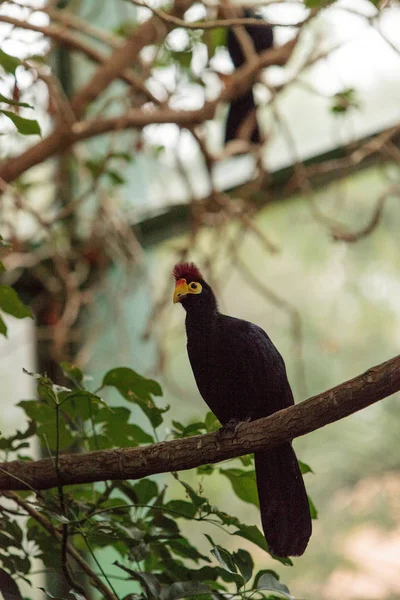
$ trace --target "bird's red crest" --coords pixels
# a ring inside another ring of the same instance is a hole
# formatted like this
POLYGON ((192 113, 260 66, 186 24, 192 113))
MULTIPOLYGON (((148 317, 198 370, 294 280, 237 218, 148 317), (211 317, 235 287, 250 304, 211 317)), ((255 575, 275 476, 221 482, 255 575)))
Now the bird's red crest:
POLYGON ((173 270, 173 275, 176 281, 181 279, 192 280, 198 280, 203 278, 201 273, 194 263, 183 262, 185 263, 180 263, 176 265, 173 270))

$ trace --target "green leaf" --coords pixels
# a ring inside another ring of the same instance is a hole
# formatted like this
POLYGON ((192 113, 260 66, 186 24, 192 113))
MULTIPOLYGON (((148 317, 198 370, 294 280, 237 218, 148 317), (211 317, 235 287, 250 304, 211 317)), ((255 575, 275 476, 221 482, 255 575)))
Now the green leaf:
POLYGON ((217 545, 212 548, 211 552, 215 557, 218 561, 222 568, 233 574, 237 574, 237 568, 234 562, 231 554, 225 549, 217 545))
POLYGON ((254 564, 251 556, 246 550, 240 549, 238 551, 233 553, 232 557, 240 572, 243 578, 245 583, 246 583, 251 579, 254 567, 254 564))
POLYGON ((61 362, 60 365, 62 369, 62 371, 65 377, 69 378, 71 381, 81 383, 83 379, 83 374, 82 372, 75 364, 67 362, 61 362))
POLYGON ((102 386, 113 386, 117 388, 124 397, 133 401, 135 396, 139 396, 140 398, 147 399, 152 395, 158 396, 162 396, 162 391, 161 387, 156 381, 143 377, 130 368, 124 367, 118 367, 107 372, 103 379, 102 386))
POLYGON ((189 70, 190 68, 193 54, 192 50, 188 50, 190 51, 172 51, 170 52, 172 59, 178 63, 184 70, 189 70))
POLYGON ((14 124, 19 132, 23 135, 41 135, 41 130, 39 125, 37 121, 25 118, 15 114, 9 111, 4 110, 0 110, 0 112, 10 119, 14 124))
POLYGON ((197 511, 197 508, 195 504, 186 501, 180 500, 172 500, 166 504, 165 503, 165 508, 175 512, 175 511, 179 513, 183 517, 188 519, 192 519, 195 515, 197 511))
POLYGON ((210 411, 206 414, 205 421, 205 423, 207 431, 208 432, 212 432, 218 430, 221 426, 221 425, 219 421, 215 415, 210 411))
MULTIPOLYGON (((262 549, 269 553, 269 548, 264 536, 258 528, 254 525, 250 526, 239 523, 235 523, 238 528, 233 534, 248 540, 252 542, 262 549)), ((272 554, 270 555, 279 562, 287 566, 292 566, 293 564, 290 558, 278 557, 272 554)))
POLYGON ((9 314, 19 319, 23 318, 28 317, 32 318, 32 314, 29 308, 22 303, 14 289, 9 286, 4 285, 0 285, 0 309, 9 314))
POLYGON ((132 439, 139 444, 150 444, 154 443, 154 438, 148 433, 142 429, 142 428, 135 424, 129 424, 129 428, 131 435, 132 439))
MULTIPOLYGON (((236 577, 238 576, 238 570, 232 555, 229 551, 214 543, 213 539, 208 534, 204 534, 208 541, 213 546, 211 552, 215 557, 218 561, 222 568, 228 572, 236 577)), ((239 582, 243 578, 240 576, 239 582)))
POLYGON ((153 380, 145 378, 126 366, 109 370, 103 378, 102 386, 112 386, 116 388, 123 397, 129 401, 137 404, 143 411, 149 419, 153 427, 158 427, 162 422, 162 414, 167 411, 169 407, 162 409, 157 407, 151 397, 153 395, 158 396, 162 396, 162 390, 159 384, 153 380))
POLYGON ((232 469, 220 469, 220 473, 227 477, 231 483, 234 491, 238 497, 242 500, 258 507, 259 505, 255 472, 254 470, 248 471, 234 468, 232 469))
POLYGON ((207 432, 206 427, 204 423, 200 422, 195 422, 185 426, 177 421, 173 421, 173 425, 175 429, 174 433, 175 437, 182 438, 188 437, 201 434, 207 432))
POLYGON ((227 36, 228 30, 225 28, 215 28, 204 31, 203 40, 207 47, 209 59, 213 57, 218 47, 223 47, 227 45, 227 36))
POLYGON ((249 526, 249 525, 240 524, 239 529, 232 534, 242 537, 247 540, 252 542, 262 549, 268 552, 268 546, 264 536, 258 528, 257 526, 253 525, 249 526))
POLYGON ((0 438, 0 450, 7 450, 16 451, 20 449, 25 447, 29 447, 29 443, 25 442, 19 443, 21 441, 29 438, 35 435, 37 429, 35 421, 30 421, 27 429, 23 432, 18 431, 13 435, 7 438, 4 437, 0 438))
POLYGON ((327 7, 335 1, 333 0, 305 0, 305 6, 308 8, 327 7))
POLYGON ((44 593, 46 597, 51 599, 52 600, 66 600, 62 597, 60 597, 52 595, 49 591, 42 587, 38 587, 37 589, 38 589, 44 593))
POLYGON ((175 582, 171 584, 168 588, 167 592, 164 597, 165 600, 179 600, 181 599, 199 595, 210 594, 212 589, 204 583, 196 581, 188 581, 186 582, 175 582))
POLYGON ((153 480, 146 478, 147 479, 142 479, 132 487, 133 491, 137 498, 138 504, 148 504, 153 498, 157 497, 159 491, 157 484, 153 480))
POLYGON ((203 465, 197 468, 197 474, 200 475, 211 475, 214 471, 214 466, 212 465, 203 465))
POLYGON ((3 336, 7 337, 7 327, 4 321, 0 315, 0 334, 5 335, 3 336))
POLYGON ((253 585, 254 589, 258 589, 258 583, 263 574, 271 574, 275 579, 279 580, 279 576, 275 571, 268 569, 263 569, 259 571, 258 571, 256 575, 255 576, 253 585))
POLYGON ((310 509, 310 514, 312 519, 318 519, 318 512, 310 496, 308 496, 309 507, 310 509))
POLYGON ((311 467, 307 464, 299 460, 298 459, 298 463, 300 467, 301 472, 303 475, 309 473, 314 473, 311 467))
POLYGON ((70 595, 72 596, 77 600, 86 600, 85 596, 84 596, 81 594, 72 589, 70 589, 69 592, 70 595))
POLYGON ((125 184, 126 181, 117 171, 113 170, 108 170, 107 169, 106 174, 114 185, 121 185, 125 184))
MULTIPOLYGON (((60 404, 64 405, 66 402, 70 401, 81 402, 86 399, 95 404, 101 405, 108 414, 107 420, 111 418, 111 413, 115 411, 108 406, 101 397, 87 390, 78 388, 73 390, 61 390, 58 395, 60 404)), ((57 389, 57 386, 54 387, 57 389)))
POLYGON ((252 454, 248 454, 246 455, 245 455, 238 457, 243 466, 246 467, 253 465, 254 461, 254 455, 252 454))
MULTIPOLYGON (((347 112, 351 108, 360 108, 360 104, 358 99, 356 90, 353 88, 347 88, 338 93, 333 96, 333 103, 331 107, 331 112, 335 114, 342 114, 347 112)), ((373 2, 374 4, 373 0, 369 0, 373 2)))
POLYGON ((186 492, 190 498, 193 504, 197 507, 203 506, 207 501, 205 498, 196 493, 196 492, 188 483, 184 481, 179 479, 179 481, 184 488, 186 492))
POLYGON ((0 64, 6 72, 15 75, 16 68, 21 64, 21 62, 18 58, 8 54, 2 50, 0 48, 0 64))
POLYGON ((1 94, 0 95, 0 102, 6 103, 13 106, 17 106, 27 108, 32 108, 34 107, 28 104, 29 103, 15 101, 15 100, 8 98, 5 96, 1 94))
POLYGON ((100 423, 104 423, 102 433, 109 441, 109 447, 126 447, 137 446, 142 443, 144 444, 153 443, 154 441, 153 437, 146 432, 137 425, 129 423, 129 419, 131 414, 129 410, 125 407, 114 407, 110 410, 108 407, 98 411, 96 418, 96 422, 100 423))
POLYGON ((294 597, 290 595, 289 590, 286 585, 282 584, 271 570, 270 572, 265 572, 258 578, 257 585, 257 589, 270 591, 277 595, 281 598, 286 598, 289 600, 294 600, 294 597))
POLYGON ((9 535, 12 540, 15 547, 21 547, 23 539, 23 534, 21 529, 17 522, 13 520, 6 520, 5 522, 3 521, 1 525, 1 530, 9 535))
POLYGON ((210 562, 210 559, 206 556, 202 554, 193 546, 190 543, 187 539, 183 537, 178 537, 180 538, 170 540, 167 542, 170 548, 173 552, 179 556, 184 558, 188 558, 196 562, 200 560, 210 562))
POLYGON ((154 574, 140 571, 135 571, 121 564, 117 561, 115 561, 114 564, 125 572, 129 574, 131 579, 139 581, 142 585, 147 594, 148 598, 154 599, 161 598, 162 588, 161 584, 158 579, 154 574))
POLYGON ((9 249, 11 246, 11 244, 3 239, 3 238, 0 234, 0 248, 5 248, 9 249))
MULTIPOLYGON (((37 423, 37 436, 44 440, 46 444, 51 450, 55 450, 57 445, 57 435, 56 418, 55 405, 51 406, 45 402, 38 400, 25 400, 17 403, 25 412, 29 418, 37 423)), ((59 449, 65 449, 72 445, 75 439, 61 415, 60 414, 59 425, 59 449)))
POLYGON ((18 600, 24 600, 15 581, 4 569, 0 568, 0 590, 5 600, 11 600, 9 599, 18 600))

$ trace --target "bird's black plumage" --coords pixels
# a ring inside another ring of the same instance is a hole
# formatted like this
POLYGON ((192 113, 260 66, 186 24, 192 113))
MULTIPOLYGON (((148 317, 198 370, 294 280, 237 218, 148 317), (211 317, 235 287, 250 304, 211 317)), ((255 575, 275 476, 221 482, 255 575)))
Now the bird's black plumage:
MULTIPOLYGON (((256 108, 253 91, 249 90, 243 95, 232 101, 228 113, 225 129, 225 143, 235 139, 242 139, 242 130, 244 138, 248 135, 247 140, 256 143, 260 143, 260 131, 257 123, 256 114, 256 108), (245 122, 250 119, 249 126, 245 125, 245 122)), ((245 27, 247 34, 251 37, 256 53, 259 54, 273 46, 273 31, 270 25, 260 26, 250 25, 245 27)), ((232 28, 228 31, 227 48, 235 68, 241 67, 245 61, 245 57, 240 44, 232 28)), ((245 9, 242 15, 247 18, 261 18, 251 10, 245 9)))
MULTIPOLYGON (((219 313, 215 297, 209 285, 201 278, 191 276, 189 270, 186 279, 188 285, 193 281, 201 282, 202 292, 195 295, 189 293, 180 300, 186 311, 187 350, 198 389, 209 407, 223 425, 231 421, 254 420, 271 414, 294 403, 292 392, 288 381, 284 362, 280 354, 266 333, 255 324, 219 313)), ((280 556, 302 555, 306 547, 311 533, 311 521, 307 495, 298 463, 291 443, 286 443, 267 451, 255 453, 255 465, 262 523, 266 539, 273 554, 280 556)))

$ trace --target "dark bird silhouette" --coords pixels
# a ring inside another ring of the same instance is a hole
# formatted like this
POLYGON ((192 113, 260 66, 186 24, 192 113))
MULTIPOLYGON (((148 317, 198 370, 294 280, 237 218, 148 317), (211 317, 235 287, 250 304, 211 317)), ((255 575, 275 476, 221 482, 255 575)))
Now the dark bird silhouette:
MULTIPOLYGON (((206 283, 197 267, 192 263, 182 263, 175 266, 173 273, 176 281, 174 296, 174 303, 180 302, 186 312, 187 351, 198 388, 204 400, 223 426, 235 422, 259 419, 295 403, 288 380, 284 362, 280 354, 268 336, 260 327, 247 321, 224 315, 219 312, 215 296, 210 286, 206 283)), ((289 441, 272 449, 255 453, 255 466, 262 525, 271 553, 283 557, 303 554, 311 534, 311 520, 308 500, 302 476, 292 445, 289 441)))
MULTIPOLYGON (((253 91, 252 88, 243 95, 232 101, 229 110, 226 124, 225 135, 225 143, 235 139, 242 139, 256 143, 260 143, 260 131, 257 123, 256 112, 256 108, 253 91)), ((272 27, 268 25, 262 26, 249 25, 244 28, 252 40, 256 53, 259 54, 273 46, 273 32, 272 27)), ((240 44, 233 30, 229 28, 227 43, 227 48, 233 63, 236 69, 242 66, 245 62, 245 58, 240 44)), ((243 11, 243 16, 247 18, 261 18, 252 11, 248 9, 243 11)))

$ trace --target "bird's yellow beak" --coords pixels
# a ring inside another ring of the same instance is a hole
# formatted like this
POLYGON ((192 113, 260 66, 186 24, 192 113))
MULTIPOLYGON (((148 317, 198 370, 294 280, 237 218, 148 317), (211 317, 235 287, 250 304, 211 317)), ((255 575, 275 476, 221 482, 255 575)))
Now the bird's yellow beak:
POLYGON ((180 302, 188 293, 188 287, 187 283, 185 279, 179 279, 176 283, 173 298, 173 302, 174 304, 180 302))

